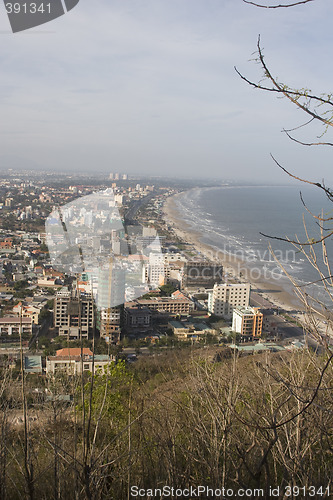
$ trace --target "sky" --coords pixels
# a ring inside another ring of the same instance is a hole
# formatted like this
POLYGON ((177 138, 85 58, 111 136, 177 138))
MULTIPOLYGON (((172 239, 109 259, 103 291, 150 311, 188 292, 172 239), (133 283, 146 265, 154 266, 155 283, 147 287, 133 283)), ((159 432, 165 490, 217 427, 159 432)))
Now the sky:
MULTIPOLYGON (((308 87, 316 94, 333 91, 333 67, 331 63, 333 43, 333 1, 317 0, 306 5, 285 9, 260 9, 237 0, 81 0, 74 9, 58 19, 34 29, 12 34, 2 1, 0 5, 0 170, 11 168, 72 172, 126 172, 131 175, 229 179, 279 183, 287 182, 286 175, 275 166, 270 153, 286 168, 299 176, 333 185, 330 147, 303 147, 289 140, 280 130, 296 127, 308 119, 291 104, 273 94, 251 88, 235 73, 234 66, 255 82, 262 78, 262 70, 253 59, 259 33, 266 61, 273 75, 294 88, 308 87)), ((319 125, 298 130, 297 137, 306 141, 313 140, 324 131, 319 125)), ((328 131, 324 140, 332 140, 328 131)))

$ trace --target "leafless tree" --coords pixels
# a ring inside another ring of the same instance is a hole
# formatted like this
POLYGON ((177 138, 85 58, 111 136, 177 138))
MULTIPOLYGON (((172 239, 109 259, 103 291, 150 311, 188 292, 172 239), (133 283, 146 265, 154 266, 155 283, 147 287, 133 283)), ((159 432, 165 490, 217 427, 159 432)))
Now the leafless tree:
POLYGON ((6 487, 7 479, 6 475, 7 461, 7 446, 9 431, 8 413, 9 411, 9 396, 8 391, 9 385, 11 381, 11 371, 9 366, 4 366, 1 372, 0 391, 0 498, 6 500, 7 496, 7 491, 6 487))
POLYGON ((260 3, 253 1, 247 0, 243 0, 243 2, 257 7, 272 9, 283 8, 293 7, 315 1, 316 0, 306 0, 292 1, 288 1, 284 3, 283 4, 274 2, 275 3, 269 4, 265 2, 261 3, 260 3))
MULTIPOLYGON (((325 347, 326 353, 323 357, 313 356, 309 351, 295 358, 293 365, 273 367, 269 364, 260 365, 270 381, 268 388, 271 402, 275 399, 280 402, 270 417, 266 407, 264 421, 257 412, 254 416, 257 422, 256 430, 262 434, 273 430, 276 440, 271 450, 275 469, 282 467, 285 476, 289 478, 289 484, 309 484, 309 474, 304 459, 311 456, 311 450, 319 444, 320 452, 315 456, 321 470, 325 470, 327 451, 326 446, 320 447, 324 439, 327 444, 327 433, 323 430, 332 414, 331 385, 333 350, 331 344, 333 328, 332 306, 333 302, 333 279, 327 243, 333 234, 331 215, 314 214, 307 205, 301 192, 300 197, 305 210, 312 216, 320 233, 314 237, 310 233, 307 224, 303 216, 304 237, 287 237, 282 238, 271 235, 263 235, 270 238, 289 242, 317 272, 318 278, 314 283, 300 284, 284 267, 275 256, 274 251, 270 245, 271 253, 294 285, 294 290, 304 306, 304 319, 303 326, 305 331, 325 347), (326 297, 320 300, 311 290, 311 285, 320 283, 326 297), (274 382, 281 392, 277 400, 271 393, 274 382), (315 423, 317 419, 320 424, 319 433, 315 423), (311 431, 308 426, 312 420, 313 426, 311 431)), ((273 76, 272 71, 266 61, 259 35, 257 43, 257 55, 255 59, 263 71, 263 78, 258 81, 253 81, 235 68, 238 75, 253 88, 284 97, 310 118, 296 128, 283 130, 289 139, 305 146, 333 146, 332 142, 320 140, 308 142, 296 138, 293 133, 314 121, 325 127, 319 139, 333 126, 333 101, 331 93, 316 95, 306 88, 293 89, 273 76)), ((271 155, 276 165, 292 178, 320 189, 329 201, 333 203, 333 191, 323 183, 302 178, 293 174, 271 155)), ((250 420, 245 421, 243 413, 237 416, 251 430, 250 420)), ((251 447, 243 449, 244 463, 251 447)), ((291 2, 285 8, 309 2, 291 2)), ((254 2, 244 1, 260 7, 264 7, 254 2)), ((276 5, 269 8, 283 7, 276 5)))
MULTIPOLYGON (((305 328, 330 350, 330 341, 328 334, 333 332, 332 316, 330 311, 333 303, 333 279, 327 245, 327 241, 333 237, 332 222, 333 218, 329 215, 312 213, 301 192, 300 197, 305 210, 310 214, 318 227, 319 233, 314 237, 310 233, 305 219, 303 217, 304 235, 303 239, 299 236, 282 238, 271 235, 263 235, 270 238, 289 242, 317 272, 319 278, 313 283, 301 284, 281 266, 293 284, 296 293, 303 304, 306 314, 305 328), (320 282, 326 296, 325 300, 318 299, 311 290, 310 286, 320 282)), ((258 81, 251 80, 236 68, 236 72, 247 84, 256 89, 281 96, 287 99, 309 117, 306 121, 293 129, 282 129, 288 138, 297 143, 306 146, 333 146, 333 142, 321 139, 333 126, 333 94, 329 93, 317 95, 307 88, 295 89, 291 88, 274 77, 271 69, 265 59, 260 37, 259 35, 257 43, 257 52, 255 60, 260 66, 263 74, 262 78, 258 81), (321 125, 325 128, 320 135, 320 140, 310 141, 301 140, 295 137, 294 133, 313 122, 321 125)), ((322 191, 328 201, 333 202, 333 191, 325 185, 325 181, 313 181, 295 175, 278 161, 275 156, 271 155, 274 163, 289 176, 305 184, 309 184, 322 191)), ((288 2, 284 5, 269 5, 243 0, 247 3, 260 7, 276 8, 283 7, 294 7, 306 2, 288 2)), ((275 259, 274 250, 270 247, 272 253, 275 259)))

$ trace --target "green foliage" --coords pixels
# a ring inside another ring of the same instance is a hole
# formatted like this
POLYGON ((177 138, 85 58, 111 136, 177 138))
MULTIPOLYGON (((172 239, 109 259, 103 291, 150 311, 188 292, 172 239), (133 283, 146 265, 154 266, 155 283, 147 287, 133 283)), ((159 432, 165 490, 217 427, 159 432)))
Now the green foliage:
POLYGON ((161 292, 161 296, 172 296, 170 295, 178 289, 174 286, 170 284, 166 284, 159 287, 161 292))
POLYGON ((13 287, 15 291, 21 291, 26 288, 29 284, 27 280, 21 280, 14 282, 14 283, 13 287))
POLYGON ((51 300, 48 300, 46 305, 47 309, 51 309, 52 310, 54 306, 54 299, 49 299, 51 300))
POLYGON ((34 294, 32 290, 22 289, 14 293, 15 298, 22 299, 26 298, 27 297, 33 297, 34 294))
MULTIPOLYGON (((240 358, 226 349, 218 350, 224 355, 214 360, 215 349, 185 349, 162 351, 159 356, 143 357, 127 368, 124 362, 114 364, 94 375, 86 373, 82 382, 80 377, 69 377, 63 373, 47 381, 36 376, 26 376, 26 398, 29 420, 28 446, 34 472, 35 498, 54 498, 54 485, 58 484, 59 498, 73 498, 73 487, 77 493, 91 490, 89 494, 82 493, 82 498, 97 500, 112 498, 127 500, 127 481, 152 489, 157 484, 205 484, 212 488, 257 487, 266 491, 263 497, 268 498, 267 486, 284 488, 286 484, 327 484, 331 476, 332 464, 332 399, 331 395, 332 365, 323 373, 328 357, 320 357, 309 352, 262 355, 240 358), (313 404, 301 410, 313 395, 322 372, 322 382, 313 404), (75 403, 60 397, 75 394, 75 403), (47 401, 44 396, 46 387, 52 396, 47 401), (82 387, 84 392, 84 407, 82 403, 82 387)), ((10 414, 22 415, 20 379, 9 378, 3 368, 0 384, 0 425, 3 431, 0 441, 1 459, 15 455, 15 461, 8 461, 0 471, 1 484, 6 484, 6 498, 26 498, 26 479, 24 468, 23 426, 5 424, 10 414), (9 381, 1 393, 5 378, 9 381)), ((49 339, 41 338, 46 344, 49 339)))
POLYGON ((39 324, 44 323, 42 322, 50 318, 52 314, 49 310, 44 308, 45 309, 42 309, 39 315, 39 324))
POLYGON ((108 422, 112 422, 115 425, 123 421, 127 413, 125 409, 126 408, 130 389, 133 385, 133 377, 127 369, 125 361, 118 361, 120 362, 110 364, 102 369, 98 370, 93 377, 93 381, 89 380, 85 386, 85 401, 86 411, 88 411, 90 403, 91 384, 93 384, 93 388, 91 402, 92 417, 95 422, 101 415, 102 419, 107 418, 108 422))

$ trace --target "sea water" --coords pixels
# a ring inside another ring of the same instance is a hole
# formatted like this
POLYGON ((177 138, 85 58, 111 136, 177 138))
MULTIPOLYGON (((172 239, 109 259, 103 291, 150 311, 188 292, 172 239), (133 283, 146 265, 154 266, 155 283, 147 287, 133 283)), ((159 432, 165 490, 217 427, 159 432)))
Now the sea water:
MULTIPOLYGON (((311 238, 317 240, 321 238, 319 225, 320 221, 312 216, 309 212, 321 218, 323 210, 325 218, 333 216, 333 205, 321 189, 314 187, 289 185, 285 186, 258 186, 235 185, 210 188, 196 188, 180 194, 175 200, 181 218, 194 230, 200 233, 200 240, 212 247, 217 256, 220 251, 245 261, 253 278, 278 281, 286 289, 291 285, 283 270, 274 258, 269 248, 271 246, 276 258, 296 282, 319 300, 324 300, 325 296, 320 277, 305 255, 290 243, 275 238, 287 239, 308 243, 311 238), (305 207, 300 196, 301 189, 304 203, 305 207), (304 286, 311 282, 311 286, 304 286)), ((330 273, 323 263, 321 243, 312 247, 316 250, 318 266, 326 278, 330 273)), ((326 238, 327 251, 333 265, 333 237, 326 238)), ((325 223, 324 236, 328 235, 333 225, 333 221, 325 223)), ((302 247, 309 253, 310 245, 302 247)))

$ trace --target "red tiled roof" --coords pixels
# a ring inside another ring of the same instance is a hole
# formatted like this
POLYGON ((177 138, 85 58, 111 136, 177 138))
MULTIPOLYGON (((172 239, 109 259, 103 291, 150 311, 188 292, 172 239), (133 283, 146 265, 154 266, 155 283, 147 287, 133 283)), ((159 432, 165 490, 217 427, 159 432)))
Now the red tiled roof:
POLYGON ((92 351, 88 348, 64 348, 56 351, 56 356, 58 357, 62 357, 67 356, 65 357, 72 356, 81 356, 81 352, 84 355, 88 355, 92 356, 93 355, 92 351))

